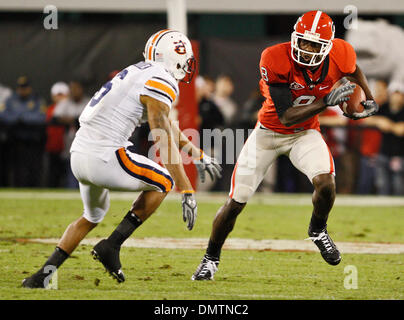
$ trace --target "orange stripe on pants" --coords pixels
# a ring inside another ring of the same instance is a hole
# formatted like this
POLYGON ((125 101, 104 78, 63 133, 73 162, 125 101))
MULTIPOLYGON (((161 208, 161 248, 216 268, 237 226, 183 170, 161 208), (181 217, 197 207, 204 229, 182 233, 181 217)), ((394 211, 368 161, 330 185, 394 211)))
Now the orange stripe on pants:
POLYGON ((333 158, 331 152, 329 148, 327 147, 328 148, 330 163, 330 174, 334 174, 335 173, 334 164, 333 158))
POLYGON ((235 186, 235 177, 238 164, 238 162, 237 162, 234 168, 234 169, 231 181, 231 194, 228 196, 231 198, 233 197, 235 186))
POLYGON ((122 148, 117 151, 122 162, 128 170, 132 172, 137 175, 145 177, 159 184, 164 186, 166 191, 167 192, 171 191, 173 186, 172 182, 167 178, 161 174, 157 172, 150 169, 139 166, 133 163, 126 153, 124 148, 122 148))

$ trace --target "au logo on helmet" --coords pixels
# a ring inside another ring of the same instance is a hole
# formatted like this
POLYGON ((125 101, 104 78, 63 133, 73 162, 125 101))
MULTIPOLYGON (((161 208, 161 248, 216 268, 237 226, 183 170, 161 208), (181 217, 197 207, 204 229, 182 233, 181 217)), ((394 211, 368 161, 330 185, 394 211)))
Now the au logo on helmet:
POLYGON ((165 29, 157 32, 150 37, 146 44, 144 52, 145 61, 148 62, 160 64, 167 71, 177 80, 189 83, 190 82, 195 71, 195 60, 193 54, 192 46, 188 38, 183 34, 175 30, 165 29))
POLYGON ((180 40, 178 42, 174 42, 175 45, 176 43, 175 49, 173 50, 179 54, 186 54, 186 48, 184 43, 180 40))

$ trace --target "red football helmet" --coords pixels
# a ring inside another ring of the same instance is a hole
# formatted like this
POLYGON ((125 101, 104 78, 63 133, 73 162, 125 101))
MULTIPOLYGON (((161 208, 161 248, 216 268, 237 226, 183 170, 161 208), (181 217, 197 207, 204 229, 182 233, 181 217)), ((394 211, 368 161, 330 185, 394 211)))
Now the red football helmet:
POLYGON ((332 47, 332 41, 334 38, 334 33, 335 29, 333 21, 328 15, 321 11, 311 11, 302 15, 297 21, 294 27, 294 31, 291 36, 291 46, 292 48, 291 53, 293 60, 302 65, 312 67, 321 64, 329 53, 332 47), (304 50, 299 47, 299 41, 304 40, 316 43, 320 45, 320 49, 318 53, 304 50), (312 56, 309 62, 302 57, 302 53, 307 56, 312 56))

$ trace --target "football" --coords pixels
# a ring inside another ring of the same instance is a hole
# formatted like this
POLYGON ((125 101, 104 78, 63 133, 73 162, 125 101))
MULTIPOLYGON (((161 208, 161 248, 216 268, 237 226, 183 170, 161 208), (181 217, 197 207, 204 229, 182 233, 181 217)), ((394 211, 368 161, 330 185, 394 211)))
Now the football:
POLYGON ((361 88, 357 83, 353 93, 350 95, 350 99, 346 102, 339 104, 339 106, 343 112, 349 115, 351 115, 357 112, 359 113, 365 110, 361 102, 366 100, 366 96, 362 88, 361 88))

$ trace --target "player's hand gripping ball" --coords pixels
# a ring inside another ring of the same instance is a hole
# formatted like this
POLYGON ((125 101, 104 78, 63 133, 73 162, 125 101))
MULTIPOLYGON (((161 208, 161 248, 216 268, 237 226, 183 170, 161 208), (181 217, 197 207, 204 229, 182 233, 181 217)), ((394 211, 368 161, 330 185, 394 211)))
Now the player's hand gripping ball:
MULTIPOLYGON (((360 86, 356 84, 352 94, 349 95, 350 100, 339 103, 339 106, 343 112, 346 117, 356 120, 368 117, 378 112, 379 107, 375 101, 371 100, 366 100, 366 96, 364 90, 360 86)), ((334 85, 335 86, 341 85, 341 80, 334 85)))

